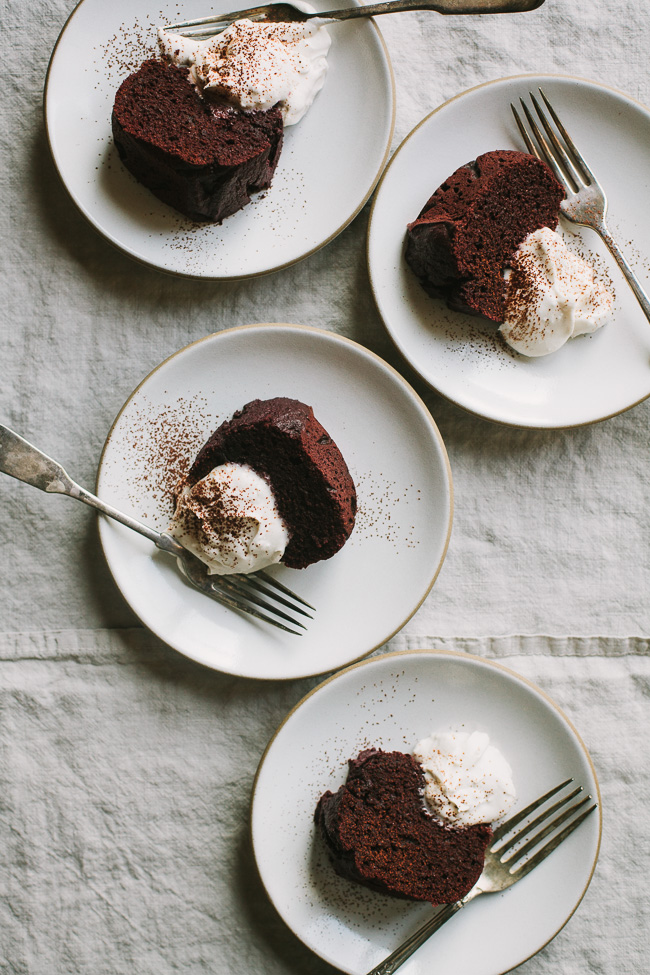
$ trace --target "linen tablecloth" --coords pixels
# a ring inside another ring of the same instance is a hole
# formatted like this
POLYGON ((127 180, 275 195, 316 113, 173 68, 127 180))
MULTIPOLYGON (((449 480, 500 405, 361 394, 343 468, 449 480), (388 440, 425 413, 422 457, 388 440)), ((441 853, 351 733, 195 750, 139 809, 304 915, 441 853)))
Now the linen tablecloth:
MULTIPOLYGON (((623 973, 648 970, 649 780, 645 745, 650 724, 648 403, 594 427, 552 433, 509 429, 467 415, 429 390, 397 355, 374 308, 366 271, 367 207, 339 237, 310 259, 271 277, 223 284, 170 278, 129 261, 92 230, 71 204, 49 157, 41 113, 42 88, 50 51, 73 4, 67 0, 21 3, 2 0, 0 11, 6 53, 2 61, 0 142, 2 310, 1 420, 57 457, 78 481, 92 487, 101 448, 113 418, 133 388, 161 360, 194 339, 234 325, 275 320, 321 326, 357 340, 396 366, 423 397, 443 434, 453 472, 456 508, 450 549, 438 581, 421 609, 385 649, 449 647, 495 658, 539 684, 568 713, 590 750, 602 787, 604 830, 600 861, 591 887, 570 925, 521 972, 623 973)), ((248 839, 248 803, 254 770, 274 728, 317 679, 273 683, 239 680, 194 665, 144 631, 114 586, 101 554, 93 514, 66 499, 49 497, 5 478, 1 480, 0 687, 0 973, 100 975, 265 971, 280 974, 333 971, 299 943, 271 908, 258 881, 248 839)), ((393 62, 397 90, 395 148, 414 125, 445 99, 483 81, 523 72, 555 72, 598 80, 650 104, 649 29, 643 0, 548 0, 537 12, 505 18, 444 18, 422 11, 379 21, 393 62)))

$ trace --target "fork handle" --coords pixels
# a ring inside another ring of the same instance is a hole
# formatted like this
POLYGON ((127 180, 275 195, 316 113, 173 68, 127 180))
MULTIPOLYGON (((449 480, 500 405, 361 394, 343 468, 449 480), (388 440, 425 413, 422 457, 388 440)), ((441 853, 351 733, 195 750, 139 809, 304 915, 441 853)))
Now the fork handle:
POLYGON ((460 910, 470 898, 467 894, 462 900, 442 907, 409 938, 404 942, 400 946, 378 965, 371 970, 367 975, 391 975, 420 947, 427 941, 429 937, 460 910))
POLYGON ((542 4, 543 0, 429 0, 389 0, 391 1, 324 12, 317 12, 309 16, 342 20, 381 15, 381 14, 422 10, 431 10, 445 15, 464 14, 483 14, 526 11, 542 4))
POLYGON ((79 500, 104 514, 141 534, 166 551, 170 551, 170 547, 165 541, 170 536, 165 536, 105 503, 72 480, 61 465, 5 426, 0 423, 0 471, 35 487, 45 492, 63 494, 79 500))
POLYGON ((619 247, 611 235, 604 221, 600 226, 595 228, 612 254, 620 268, 639 303, 648 321, 650 321, 650 299, 643 288, 619 247))

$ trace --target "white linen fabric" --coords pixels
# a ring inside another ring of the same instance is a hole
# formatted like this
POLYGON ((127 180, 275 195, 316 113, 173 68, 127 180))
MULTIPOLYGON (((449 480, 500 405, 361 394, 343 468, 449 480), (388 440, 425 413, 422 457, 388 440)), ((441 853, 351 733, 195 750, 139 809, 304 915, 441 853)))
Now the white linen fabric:
MULTIPOLYGON (((246 681, 209 671, 186 660, 141 629, 27 633, 3 640, 0 742, 0 833, 3 837, 0 859, 0 972, 57 975, 266 972, 270 975, 323 975, 334 970, 302 946, 274 912, 258 878, 250 846, 248 819, 251 784, 260 755, 281 719, 318 680, 266 683, 246 681)), ((620 975, 647 970, 647 878, 650 866, 647 814, 650 798, 646 737, 650 672, 647 641, 499 639, 444 641, 445 646, 500 660, 547 691, 577 727, 593 759, 601 787, 604 823, 600 860, 589 890, 570 922, 548 946, 518 970, 526 974, 599 972, 620 975)), ((400 637, 395 648, 410 648, 411 641, 400 637)))
MULTIPOLYGON (((375 310, 367 278, 365 252, 368 208, 330 245, 293 268, 265 278, 227 283, 181 280, 140 266, 109 246, 75 210, 52 165, 42 122, 41 99, 48 58, 72 0, 0 1, 0 25, 13 53, 0 63, 1 304, 2 366, 0 419, 62 462, 73 477, 91 488, 109 425, 131 391, 157 363, 192 340, 234 325, 273 320, 325 327, 359 341, 396 366, 424 398, 445 439, 455 480, 455 518, 448 558, 427 601, 387 649, 445 646, 497 658, 543 687, 572 718, 592 754, 602 786, 605 823, 601 859, 593 882, 575 917, 553 942, 520 969, 527 974, 646 971, 648 964, 649 792, 646 743, 650 721, 650 553, 649 402, 597 426, 561 432, 533 432, 497 426, 465 414, 426 388, 396 353, 375 310)), ((7 975, 101 975, 263 971, 277 975, 332 972, 293 937, 269 905, 255 871, 248 838, 248 803, 253 774, 266 742, 284 715, 317 681, 260 684, 212 673, 184 659, 143 631, 117 590, 103 561, 92 511, 0 477, 0 974, 7 975)), ((395 146, 439 103, 475 84, 512 74, 554 72, 598 80, 650 104, 650 25, 643 0, 548 0, 537 12, 506 17, 456 18, 422 12, 379 19, 393 62, 397 92, 395 146)))

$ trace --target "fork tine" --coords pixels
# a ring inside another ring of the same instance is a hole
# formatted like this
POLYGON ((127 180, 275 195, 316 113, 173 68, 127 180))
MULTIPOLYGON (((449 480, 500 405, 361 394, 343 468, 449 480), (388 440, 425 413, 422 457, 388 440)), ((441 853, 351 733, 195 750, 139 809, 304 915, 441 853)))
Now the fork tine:
MULTIPOLYGON (((545 844, 537 853, 524 863, 517 867, 511 871, 517 880, 521 879, 537 866, 552 852, 597 808, 597 804, 595 803, 580 814, 577 818, 572 820, 567 826, 545 844)), ((592 796, 589 796, 565 815, 562 820, 563 821, 576 811, 579 807, 590 800, 592 796)))
POLYGON ((582 787, 578 787, 572 792, 555 803, 547 809, 545 809, 534 819, 529 822, 515 834, 499 847, 499 854, 506 853, 519 843, 530 833, 543 823, 547 821, 551 816, 582 792, 582 787))
POLYGON ((529 92, 530 97, 539 118, 554 148, 556 161, 564 168, 566 174, 575 187, 578 192, 584 182, 583 178, 576 168, 573 161, 565 148, 559 140, 533 93, 529 92))
POLYGON ((266 5, 262 6, 235 11, 221 15, 217 15, 213 14, 207 17, 190 20, 173 24, 166 24, 164 30, 177 31, 184 30, 188 28, 207 26, 225 21, 231 21, 244 18, 253 19, 254 15, 264 15, 267 9, 266 5))
POLYGON ((292 599, 307 607, 315 612, 316 608, 274 578, 266 572, 262 570, 256 573, 257 577, 263 579, 267 584, 272 586, 287 595, 292 599))
POLYGON ((553 120, 572 155, 574 163, 582 170, 582 174, 584 179, 588 184, 596 181, 594 176, 581 153, 579 152, 570 136, 561 122, 543 90, 539 88, 539 92, 553 120))
POLYGON ((218 35, 227 25, 225 21, 214 21, 205 27, 189 28, 184 28, 173 32, 181 34, 184 38, 193 39, 198 41, 207 40, 218 35))
POLYGON ((188 32, 188 36, 190 36, 189 32, 193 28, 206 28, 218 22, 217 18, 210 16, 210 17, 164 25, 163 29, 172 32, 188 32))
MULTIPOLYGON (((501 857, 501 861, 506 864, 523 859, 544 839, 566 822, 580 809, 590 802, 592 797, 588 795, 577 803, 565 810, 553 819, 547 822, 548 817, 552 815, 556 808, 550 810, 546 816, 540 818, 540 822, 546 822, 545 827, 531 837, 529 841, 521 847, 513 852, 509 857, 501 857)), ((520 839, 529 834, 530 830, 523 830, 520 839)))
POLYGON ((528 132, 523 124, 517 111, 514 105, 511 102, 510 106, 521 135, 530 154, 535 156, 539 159, 541 159, 539 151, 531 139, 528 132))
POLYGON ((216 591, 223 591, 224 589, 235 597, 240 596, 255 605, 274 614, 295 626, 305 629, 304 625, 301 622, 297 621, 271 603, 259 597, 244 584, 239 580, 234 577, 220 576, 218 580, 211 580, 212 588, 216 591))
POLYGON ((266 615, 233 594, 228 593, 217 589, 212 585, 208 588, 201 586, 197 586, 203 593, 216 601, 229 608, 241 611, 245 613, 270 624, 286 632, 301 636, 303 635, 300 631, 291 629, 278 620, 266 615))
POLYGON ((544 795, 538 798, 503 823, 493 832, 493 841, 495 842, 502 838, 527 817, 538 810, 542 805, 555 795, 574 781, 573 778, 569 778, 559 785, 550 790, 544 795))
MULTIPOLYGON (((314 619, 311 615, 299 606, 294 604, 287 599, 263 585, 261 583, 257 577, 260 574, 251 574, 246 576, 239 575, 231 577, 241 583, 244 588, 251 587, 260 593, 296 612, 310 619, 314 619)), ((268 582, 266 578, 262 581, 268 582)))
POLYGON ((538 158, 543 158, 551 168, 559 182, 566 188, 573 192, 577 192, 577 185, 571 182, 565 173, 558 164, 543 134, 531 114, 523 99, 519 99, 529 125, 539 145, 541 152, 541 157, 538 153, 538 158))
MULTIPOLYGON (((210 575, 204 563, 169 534, 163 532, 157 537, 156 545, 162 550, 174 556, 183 574, 194 587, 222 604, 256 617, 295 635, 301 635, 306 629, 303 624, 274 605, 257 596, 254 588, 249 587, 245 576, 210 575), (285 626, 279 619, 285 619, 291 626, 301 628, 298 630, 285 626), (271 616, 255 608, 256 605, 274 615, 271 616)), ((278 601, 279 597, 257 584, 256 587, 266 593, 270 599, 278 601)), ((279 600, 296 612, 308 617, 299 607, 290 606, 284 598, 279 600)))

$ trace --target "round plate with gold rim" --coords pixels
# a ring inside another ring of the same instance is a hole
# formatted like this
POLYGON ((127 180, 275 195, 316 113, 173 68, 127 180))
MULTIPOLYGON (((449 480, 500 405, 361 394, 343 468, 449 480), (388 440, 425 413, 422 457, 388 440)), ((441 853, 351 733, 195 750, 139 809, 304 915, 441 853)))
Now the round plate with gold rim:
MULTIPOLYGON (((259 765, 252 797, 251 823, 254 852, 262 881, 273 904, 293 932, 321 958, 350 975, 364 975, 381 962, 431 915, 431 906, 400 900, 371 891, 335 874, 313 822, 318 798, 327 790, 335 792, 345 780, 348 760, 369 747, 410 752, 418 741, 436 731, 484 731, 511 765, 518 803, 522 807, 570 776, 599 801, 598 781, 589 754, 571 722, 540 688, 499 664, 469 655, 447 651, 409 651, 378 656, 348 668, 321 684, 295 707, 274 735, 259 765)), ((399 969, 406 975, 430 975, 433 971, 461 975, 501 975, 526 961, 553 938, 576 910, 591 880, 599 852, 601 812, 593 815, 536 869, 504 893, 479 897, 442 927, 399 969)))
MULTIPOLYGON (((223 280, 260 275, 291 265, 319 249, 342 231, 360 210, 371 193, 387 160, 394 123, 394 84, 388 53, 376 24, 363 19, 332 25, 328 77, 307 115, 297 125, 286 128, 282 153, 271 187, 220 225, 192 223, 156 198, 123 168, 111 139, 111 115, 114 97, 121 82, 147 58, 156 55, 156 30, 162 24, 232 9, 232 0, 219 0, 208 6, 200 0, 165 2, 156 9, 142 0, 81 0, 65 25, 52 55, 45 87, 45 119, 50 148, 60 176, 80 211, 109 241, 139 261, 176 275, 223 280), (335 162, 323 146, 335 146, 335 162)), ((314 6, 327 8, 326 0, 314 0, 314 6)))
POLYGON ((549 429, 581 425, 605 419, 632 407, 650 395, 650 326, 613 259, 595 232, 561 221, 561 230, 571 247, 592 262, 600 279, 613 287, 615 298, 612 320, 593 334, 575 338, 553 354, 533 359, 511 351, 500 341, 495 324, 449 310, 441 299, 430 299, 406 264, 404 253, 406 225, 415 219, 436 188, 459 167, 490 149, 524 149, 509 106, 541 85, 608 195, 610 227, 646 288, 650 290, 650 184, 648 161, 650 138, 650 111, 622 93, 593 82, 568 77, 527 75, 501 79, 465 91, 431 113, 404 140, 385 171, 373 203, 368 236, 368 260, 374 296, 388 332, 405 358, 434 389, 461 407, 484 418, 514 426, 549 429))
POLYGON ((161 531, 167 526, 173 510, 172 489, 214 429, 251 399, 287 396, 307 402, 340 449, 356 482, 358 511, 354 532, 336 556, 298 571, 278 565, 268 570, 317 609, 303 636, 295 636, 225 608, 189 586, 171 559, 139 535, 110 520, 100 519, 100 536, 108 564, 122 593, 145 625, 179 652, 212 668, 246 677, 276 679, 303 677, 339 668, 379 647, 407 622, 431 589, 446 554, 452 519, 452 480, 446 451, 434 420, 416 393, 394 369, 364 347, 330 332, 298 325, 262 324, 231 329, 209 336, 179 351, 153 371, 128 399, 109 433, 100 464, 97 493, 105 501, 161 531))

